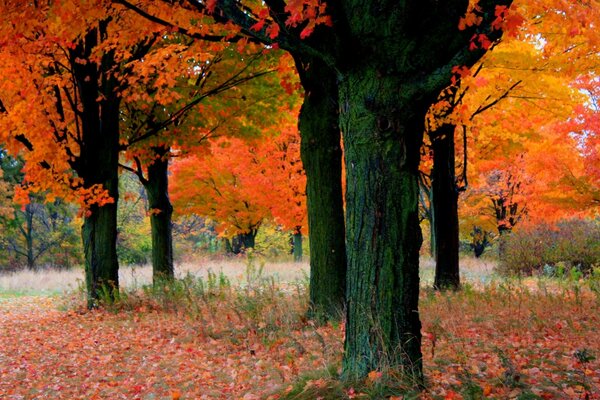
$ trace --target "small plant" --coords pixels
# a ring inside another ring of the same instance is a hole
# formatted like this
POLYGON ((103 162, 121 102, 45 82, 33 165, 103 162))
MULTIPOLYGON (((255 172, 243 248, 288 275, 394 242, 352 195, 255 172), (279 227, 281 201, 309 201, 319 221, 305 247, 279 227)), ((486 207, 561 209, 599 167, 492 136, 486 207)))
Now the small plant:
POLYGON ((588 349, 587 348, 583 348, 576 351, 575 350, 574 356, 579 363, 584 364, 588 363, 596 359, 596 358, 592 352, 588 349))

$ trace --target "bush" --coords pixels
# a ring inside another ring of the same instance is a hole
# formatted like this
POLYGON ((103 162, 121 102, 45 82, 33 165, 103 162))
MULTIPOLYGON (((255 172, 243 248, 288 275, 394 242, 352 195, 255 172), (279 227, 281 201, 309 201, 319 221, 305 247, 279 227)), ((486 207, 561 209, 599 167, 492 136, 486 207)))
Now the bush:
POLYGON ((589 274, 594 266, 600 265, 600 220, 569 219, 561 221, 555 225, 543 224, 532 226, 513 232, 502 239, 504 243, 504 250, 499 267, 501 273, 509 275, 531 275, 535 273, 558 276, 568 272, 574 267, 584 274, 589 274))

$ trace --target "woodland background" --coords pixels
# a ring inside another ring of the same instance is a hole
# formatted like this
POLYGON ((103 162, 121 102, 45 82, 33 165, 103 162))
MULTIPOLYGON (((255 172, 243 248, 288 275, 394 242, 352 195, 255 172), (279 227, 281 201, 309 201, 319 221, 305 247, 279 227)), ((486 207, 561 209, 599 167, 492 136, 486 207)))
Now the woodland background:
MULTIPOLYGON (((323 60, 304 48, 303 42, 322 55, 330 51, 326 27, 337 27, 321 1, 236 2, 253 23, 246 27, 228 13, 232 2, 64 1, 27 3, 2 1, 0 52, 0 335, 0 397, 13 398, 402 398, 600 398, 600 347, 596 341, 600 300, 600 84, 598 75, 600 2, 541 0, 513 2, 471 1, 454 24, 476 61, 451 65, 445 86, 426 107, 418 173, 418 217, 423 236, 420 256, 423 374, 401 357, 402 372, 386 349, 353 380, 345 378, 354 371, 341 356, 347 336, 343 294, 334 292, 347 279, 315 278, 318 263, 346 265, 346 259, 322 258, 321 241, 344 243, 344 224, 337 224, 338 234, 323 236, 324 228, 308 219, 306 175, 322 169, 334 174, 311 190, 354 193, 363 182, 354 169, 356 142, 341 140, 336 118, 347 115, 341 103, 317 104, 334 80, 311 76, 323 60), (333 109, 335 134, 327 140, 305 134, 327 119, 319 110, 333 109), (286 19, 278 20, 275 10, 283 3, 286 19)), ((376 131, 396 130, 395 112, 376 120, 376 131)), ((353 211, 361 200, 351 195, 339 203, 353 211)), ((312 202, 322 216, 338 212, 312 202)), ((347 223, 346 238, 354 234, 347 223)))

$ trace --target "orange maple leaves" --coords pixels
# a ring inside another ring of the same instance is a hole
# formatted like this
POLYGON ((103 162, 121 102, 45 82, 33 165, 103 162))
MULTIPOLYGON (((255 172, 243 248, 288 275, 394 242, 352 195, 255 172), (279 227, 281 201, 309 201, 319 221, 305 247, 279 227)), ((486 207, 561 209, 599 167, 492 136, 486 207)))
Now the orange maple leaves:
POLYGON ((180 214, 193 213, 208 217, 216 223, 218 232, 226 237, 248 232, 259 227, 265 219, 272 218, 286 229, 292 230, 306 225, 305 196, 305 177, 299 153, 299 137, 294 121, 296 113, 290 113, 284 124, 276 128, 274 136, 256 141, 246 141, 236 138, 222 138, 211 141, 209 154, 202 156, 193 155, 174 162, 171 194, 176 208, 180 214))

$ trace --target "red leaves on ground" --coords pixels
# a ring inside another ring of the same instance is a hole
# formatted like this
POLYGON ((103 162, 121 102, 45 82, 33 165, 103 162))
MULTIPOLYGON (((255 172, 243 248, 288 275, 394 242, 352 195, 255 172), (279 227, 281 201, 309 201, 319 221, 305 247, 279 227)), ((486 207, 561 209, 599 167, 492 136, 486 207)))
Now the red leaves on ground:
MULTIPOLYGON (((103 310, 83 313, 56 311, 56 300, 45 298, 14 298, 0 301, 0 392, 2 398, 105 399, 139 399, 150 398, 173 399, 244 399, 275 398, 274 391, 282 392, 301 375, 340 362, 342 329, 329 326, 316 328, 302 319, 277 331, 267 329, 264 321, 241 320, 230 303, 216 301, 196 316, 155 311, 145 306, 133 311, 116 314, 103 310)), ((600 323, 597 298, 584 291, 577 294, 566 286, 558 292, 538 287, 536 294, 521 286, 508 283, 478 291, 442 294, 422 298, 421 313, 424 328, 423 353, 429 388, 420 396, 425 399, 464 399, 474 387, 487 398, 509 399, 528 392, 547 399, 600 399, 600 342, 596 339, 600 323), (597 359, 587 360, 585 354, 595 355, 597 359), (431 347, 436 344, 433 356, 431 347)), ((295 299, 278 299, 285 306, 301 312, 302 304, 295 299)), ((368 377, 374 385, 382 375, 374 370, 368 377)))

